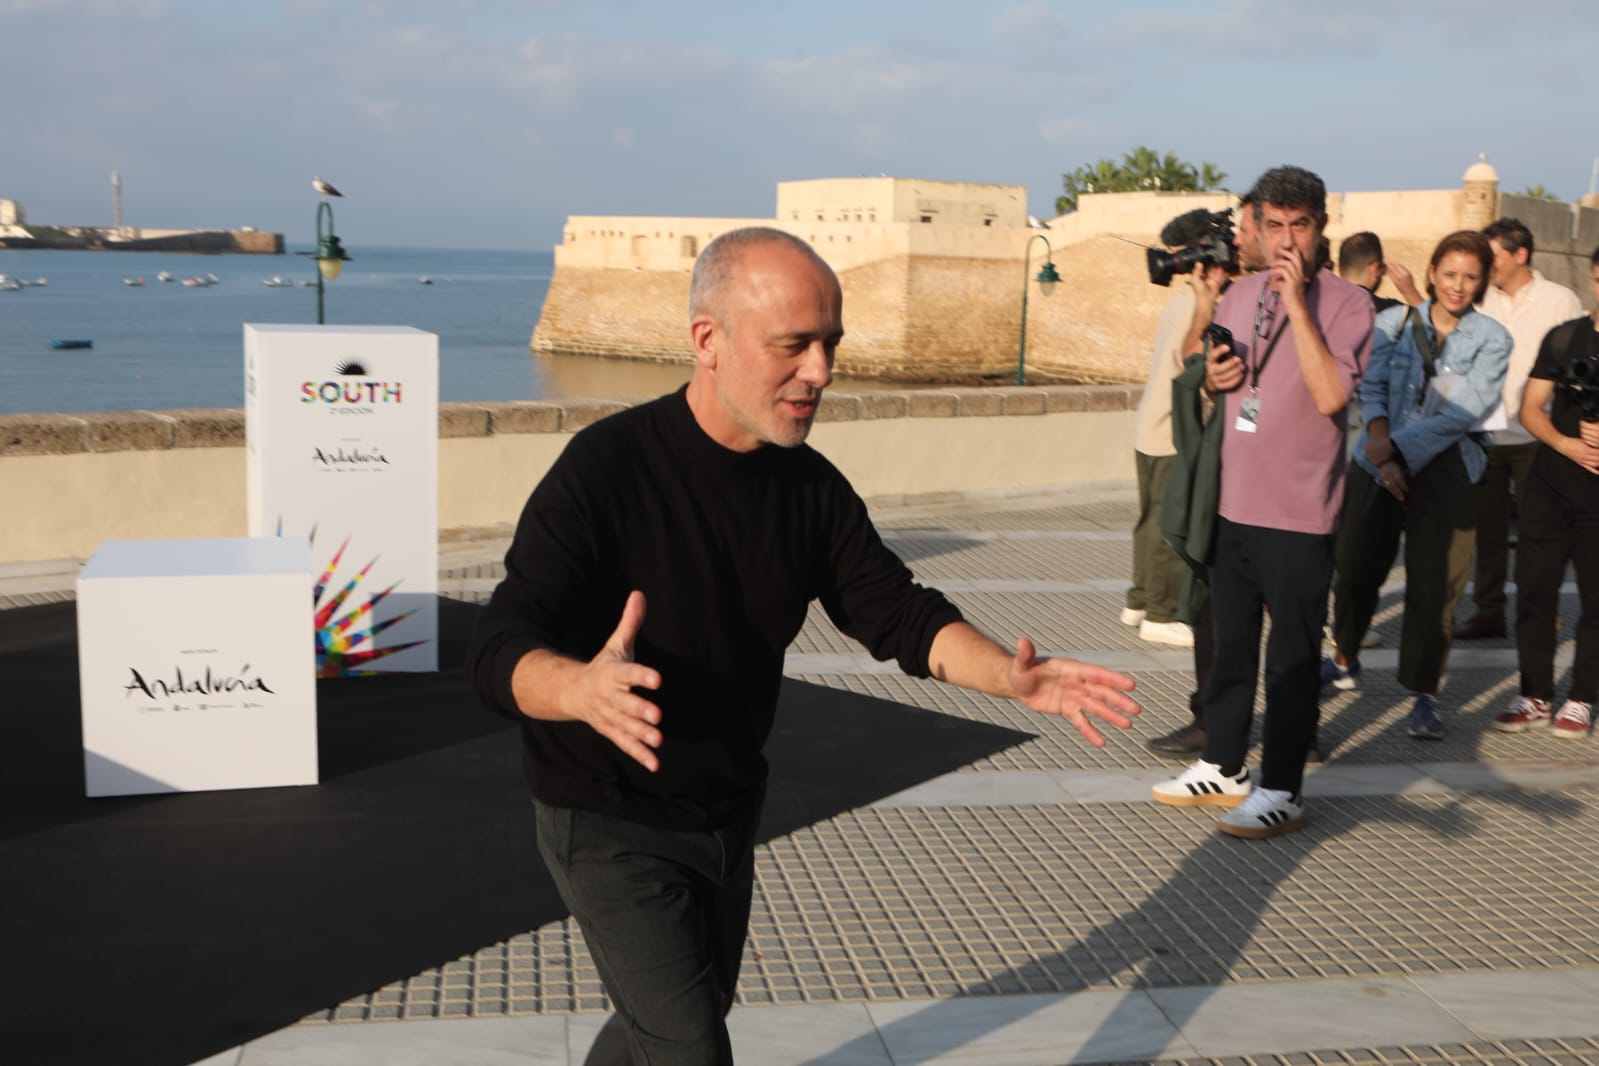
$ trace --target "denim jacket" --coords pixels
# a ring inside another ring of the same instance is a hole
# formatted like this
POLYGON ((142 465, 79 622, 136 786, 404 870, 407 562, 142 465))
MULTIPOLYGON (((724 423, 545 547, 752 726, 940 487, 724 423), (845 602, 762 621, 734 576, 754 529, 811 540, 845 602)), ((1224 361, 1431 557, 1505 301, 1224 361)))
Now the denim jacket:
MULTIPOLYGON (((1382 311, 1376 318, 1371 355, 1358 391, 1364 425, 1382 417, 1388 419, 1390 439, 1413 473, 1450 448, 1459 445, 1469 480, 1479 483, 1486 469, 1486 454, 1477 434, 1471 434, 1469 429, 1499 402, 1512 348, 1511 336, 1499 322, 1471 308, 1461 319, 1437 353, 1436 373, 1454 373, 1465 378, 1463 388, 1434 414, 1422 418, 1421 407, 1427 391, 1422 357, 1416 347, 1407 308, 1403 305, 1382 311)), ((1364 454, 1370 428, 1363 431, 1354 452, 1357 464, 1376 478, 1379 472, 1364 454)), ((1437 334, 1430 320, 1430 299, 1415 309, 1435 346, 1437 334)))

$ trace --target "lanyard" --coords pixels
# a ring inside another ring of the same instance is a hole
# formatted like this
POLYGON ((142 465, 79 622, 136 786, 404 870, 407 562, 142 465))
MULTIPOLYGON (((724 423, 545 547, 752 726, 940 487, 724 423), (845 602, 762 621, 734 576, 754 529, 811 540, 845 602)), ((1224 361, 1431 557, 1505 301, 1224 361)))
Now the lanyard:
POLYGON ((1268 360, 1287 327, 1287 315, 1282 316, 1284 320, 1274 334, 1269 336, 1266 349, 1255 358, 1262 337, 1271 334, 1272 320, 1275 316, 1275 308, 1272 314, 1267 313, 1266 308, 1268 295, 1274 295, 1268 285, 1263 285, 1257 303, 1249 355, 1252 364, 1250 386, 1252 392, 1258 391, 1258 385, 1261 374, 1268 360), (1264 325, 1265 333, 1261 332, 1264 325))

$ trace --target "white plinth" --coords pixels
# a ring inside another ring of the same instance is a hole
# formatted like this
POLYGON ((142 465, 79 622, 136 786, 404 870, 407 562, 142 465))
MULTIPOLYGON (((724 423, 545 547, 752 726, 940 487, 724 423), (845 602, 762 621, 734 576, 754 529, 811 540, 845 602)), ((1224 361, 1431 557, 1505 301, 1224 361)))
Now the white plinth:
POLYGON ((312 582, 310 551, 303 539, 256 538, 102 542, 77 579, 77 615, 86 794, 100 796, 313 784, 318 781, 314 645, 306 607, 312 582))
POLYGON ((323 676, 386 672, 429 672, 437 669, 438 473, 438 348, 436 335, 407 327, 245 324, 248 531, 250 535, 310 538, 315 567, 318 671, 323 676))

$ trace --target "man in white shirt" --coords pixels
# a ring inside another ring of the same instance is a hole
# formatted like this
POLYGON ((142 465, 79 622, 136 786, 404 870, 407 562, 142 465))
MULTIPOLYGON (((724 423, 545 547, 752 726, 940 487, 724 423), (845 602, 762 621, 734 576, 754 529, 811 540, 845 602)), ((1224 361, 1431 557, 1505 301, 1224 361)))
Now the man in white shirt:
POLYGON ((1453 639, 1466 640, 1503 636, 1507 634, 1505 584, 1508 572, 1509 514, 1525 480, 1538 444, 1519 422, 1523 391, 1545 335, 1556 326, 1581 316, 1585 312, 1573 290, 1547 279, 1529 264, 1534 250, 1532 234, 1526 225, 1514 218, 1501 218, 1484 229, 1494 253, 1491 282, 1479 309, 1505 326, 1513 337, 1513 351, 1502 395, 1508 426, 1493 433, 1486 474, 1477 487, 1476 561, 1473 582, 1474 616, 1453 630, 1453 639))

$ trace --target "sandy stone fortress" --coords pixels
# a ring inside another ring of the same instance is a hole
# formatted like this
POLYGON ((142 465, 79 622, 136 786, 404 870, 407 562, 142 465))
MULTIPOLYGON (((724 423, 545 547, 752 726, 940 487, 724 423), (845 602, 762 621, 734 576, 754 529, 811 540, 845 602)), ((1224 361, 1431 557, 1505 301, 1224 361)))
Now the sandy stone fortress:
MULTIPOLYGON (((685 324, 691 264, 707 242, 726 230, 753 224, 773 225, 810 241, 838 273, 845 292, 845 340, 837 353, 840 373, 889 381, 954 383, 1015 382, 1018 362, 1023 284, 1028 284, 1025 366, 1028 383, 1101 383, 1141 381, 1159 311, 1171 290, 1149 284, 1142 245, 1154 245, 1165 222, 1197 206, 1217 211, 1237 206, 1235 194, 1142 192, 1083 196, 1078 210, 1036 229, 1028 224, 1026 187, 884 177, 783 182, 778 185, 774 217, 765 219, 571 216, 555 253, 555 270, 531 346, 535 353, 571 352, 666 362, 690 361, 685 324), (1048 257, 1062 280, 1047 297, 1033 280, 1048 257)), ((1423 288, 1426 262, 1438 239, 1457 228, 1479 229, 1498 216, 1518 216, 1535 234, 1537 269, 1588 299, 1587 259, 1599 242, 1599 196, 1574 205, 1502 193, 1493 167, 1481 161, 1468 168, 1457 189, 1328 193, 1328 231, 1334 250, 1348 234, 1369 230, 1381 236, 1388 259, 1410 266, 1423 288)))

